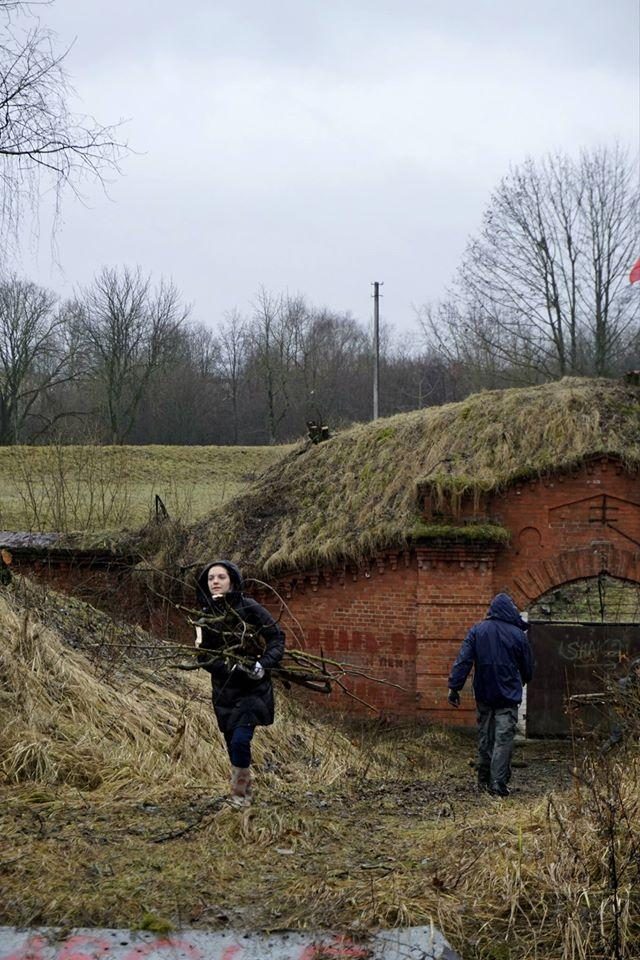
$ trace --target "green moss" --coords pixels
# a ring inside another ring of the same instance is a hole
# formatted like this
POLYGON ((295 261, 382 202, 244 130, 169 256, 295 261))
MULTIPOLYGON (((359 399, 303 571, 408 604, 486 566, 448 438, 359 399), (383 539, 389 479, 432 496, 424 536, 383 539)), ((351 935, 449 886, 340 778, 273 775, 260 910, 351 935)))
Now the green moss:
POLYGON ((507 543, 511 537, 509 531, 505 528, 496 524, 486 523, 455 525, 444 523, 436 523, 428 524, 421 520, 417 520, 410 533, 411 540, 426 539, 435 539, 479 542, 484 541, 500 543, 507 543))
POLYGON ((147 912, 143 916, 138 927, 139 930, 146 931, 158 934, 167 934, 174 931, 175 927, 172 922, 153 913, 147 912))

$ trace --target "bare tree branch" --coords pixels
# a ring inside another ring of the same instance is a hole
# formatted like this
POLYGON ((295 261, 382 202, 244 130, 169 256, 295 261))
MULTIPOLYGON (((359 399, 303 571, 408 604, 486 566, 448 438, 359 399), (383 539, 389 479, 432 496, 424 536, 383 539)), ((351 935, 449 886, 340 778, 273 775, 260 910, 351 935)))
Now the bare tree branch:
POLYGON ((119 163, 128 149, 118 136, 118 125, 102 125, 91 117, 73 114, 69 105, 73 95, 65 65, 71 48, 59 49, 56 36, 36 20, 24 16, 36 3, 17 3, 0 0, 0 12, 4 12, 4 22, 0 22, 0 227, 4 232, 15 231, 26 206, 35 210, 44 191, 54 190, 56 216, 66 190, 81 198, 83 182, 95 180, 106 186, 110 177, 119 172, 119 163))
POLYGON ((0 283, 0 445, 12 444, 23 438, 25 427, 35 405, 49 390, 76 377, 79 371, 74 364, 74 349, 65 342, 63 332, 67 317, 63 310, 55 310, 56 299, 54 295, 32 283, 14 277, 0 283))

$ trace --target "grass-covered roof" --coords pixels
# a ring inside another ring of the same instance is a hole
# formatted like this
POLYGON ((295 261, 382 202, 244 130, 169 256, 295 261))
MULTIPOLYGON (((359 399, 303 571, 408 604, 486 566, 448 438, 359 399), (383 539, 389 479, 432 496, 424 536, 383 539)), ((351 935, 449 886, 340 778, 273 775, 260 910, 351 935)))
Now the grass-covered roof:
POLYGON ((501 539, 505 531, 485 525, 427 524, 420 517, 419 492, 430 492, 453 517, 462 497, 501 490, 519 479, 567 469, 602 453, 617 456, 630 467, 640 463, 640 391, 635 387, 613 380, 568 378, 541 386, 481 392, 463 401, 404 414, 353 427, 316 446, 296 448, 265 471, 248 490, 191 527, 183 558, 188 564, 223 555, 241 563, 249 572, 266 575, 360 560, 378 550, 405 544, 416 537, 432 536, 501 539))

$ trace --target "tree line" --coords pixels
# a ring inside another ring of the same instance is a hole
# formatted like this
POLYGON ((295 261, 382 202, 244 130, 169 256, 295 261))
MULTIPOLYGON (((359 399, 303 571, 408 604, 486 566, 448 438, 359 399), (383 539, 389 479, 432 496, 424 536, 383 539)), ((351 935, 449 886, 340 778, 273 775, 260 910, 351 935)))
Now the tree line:
POLYGON ((640 209, 637 164, 618 145, 582 151, 576 159, 559 153, 538 161, 531 159, 510 171, 490 197, 479 233, 470 239, 448 296, 442 302, 423 306, 420 318, 425 337, 448 362, 462 365, 475 388, 536 383, 569 375, 613 376, 639 363, 640 284, 634 288, 629 281, 629 270, 640 255, 640 209))
MULTIPOLYGON (((163 281, 156 283, 139 269, 106 268, 72 300, 59 303, 49 291, 15 276, 0 281, 0 440, 1 444, 47 442, 53 438, 66 442, 197 444, 260 444, 287 441, 306 434, 308 420, 326 423, 332 429, 372 416, 372 348, 369 333, 351 316, 311 306, 304 298, 259 291, 246 315, 232 310, 215 329, 193 321, 176 287, 163 281)), ((383 415, 455 397, 455 387, 437 357, 403 349, 388 338, 382 344, 383 415)))
MULTIPOLYGON (((305 298, 259 290, 247 312, 230 311, 214 327, 193 321, 174 284, 153 281, 139 269, 106 268, 70 301, 59 304, 50 292, 15 276, 0 281, 0 443, 39 442, 54 436, 68 442, 223 444, 281 443, 305 434, 307 421, 325 422, 332 429, 371 417, 373 351, 369 331, 352 316, 309 304, 305 298)), ((459 399, 479 389, 539 383, 567 375, 615 376, 640 364, 640 287, 629 284, 629 268, 640 253, 638 188, 632 162, 619 147, 584 152, 575 160, 559 154, 515 167, 491 196, 478 234, 469 240, 462 264, 445 300, 419 308, 414 337, 383 335, 380 351, 380 411, 382 416, 459 399)))

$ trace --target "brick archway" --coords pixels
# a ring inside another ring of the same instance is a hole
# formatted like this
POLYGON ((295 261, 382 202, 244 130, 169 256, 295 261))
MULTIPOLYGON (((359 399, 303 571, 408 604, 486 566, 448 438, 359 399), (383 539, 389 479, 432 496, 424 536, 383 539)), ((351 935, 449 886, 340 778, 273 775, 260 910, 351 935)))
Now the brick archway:
MULTIPOLYGON (((523 704, 527 735, 540 736, 567 736, 570 731, 567 708, 569 694, 592 694, 602 689, 602 674, 610 672, 622 653, 628 654, 638 649, 638 627, 631 622, 619 623, 588 624, 536 621, 531 625, 530 636, 536 662, 533 682, 528 686, 523 704)), ((549 592, 570 583, 597 578, 604 574, 617 580, 640 584, 640 552, 628 550, 607 540, 600 540, 574 549, 562 551, 555 557, 536 560, 511 578, 511 592, 519 608, 524 609, 549 592)), ((580 722, 590 729, 596 729, 603 721, 597 709, 582 705, 579 716, 580 722)))
POLYGON ((609 541, 594 541, 591 545, 562 552, 557 557, 544 559, 531 564, 522 572, 514 576, 509 584, 505 584, 505 588, 511 593, 517 605, 524 609, 537 599, 552 589, 568 582, 597 576, 604 573, 616 578, 640 583, 640 552, 634 552, 622 549, 609 541))

